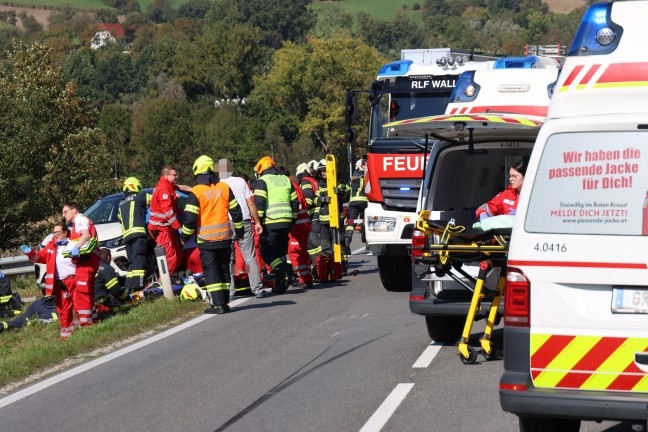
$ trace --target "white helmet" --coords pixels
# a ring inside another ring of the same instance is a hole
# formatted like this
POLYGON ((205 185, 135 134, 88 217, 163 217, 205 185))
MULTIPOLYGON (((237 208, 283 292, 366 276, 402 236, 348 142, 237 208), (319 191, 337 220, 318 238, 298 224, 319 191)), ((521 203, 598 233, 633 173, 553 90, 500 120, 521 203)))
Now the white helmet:
POLYGON ((355 168, 357 169, 361 169, 364 170, 365 166, 367 161, 363 158, 356 160, 355 168))
POLYGON ((316 160, 312 160, 307 163, 307 164, 312 173, 315 173, 319 164, 320 163, 316 160))
POLYGON ((296 176, 298 176, 303 173, 309 174, 312 172, 311 171, 307 163, 302 163, 298 165, 296 169, 296 176))

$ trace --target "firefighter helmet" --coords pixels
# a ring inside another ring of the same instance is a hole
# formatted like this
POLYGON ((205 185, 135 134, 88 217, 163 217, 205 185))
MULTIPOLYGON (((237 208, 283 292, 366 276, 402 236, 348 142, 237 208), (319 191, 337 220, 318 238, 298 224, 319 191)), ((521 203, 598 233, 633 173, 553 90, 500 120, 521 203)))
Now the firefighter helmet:
POLYGON ((184 301, 197 301, 202 300, 202 296, 198 285, 194 283, 190 283, 183 286, 180 295, 180 299, 184 301))
POLYGON ((304 173, 306 174, 310 174, 310 169, 307 163, 302 163, 296 167, 296 176, 300 176, 299 175, 304 173))
POLYGON ((326 161, 325 159, 321 159, 318 163, 317 168, 318 171, 322 171, 326 170, 326 161))
POLYGON ((193 165, 193 174, 196 175, 200 174, 214 171, 214 162, 210 156, 202 155, 196 159, 193 165))
POLYGON ((276 166, 274 161, 271 157, 265 156, 258 161, 255 167, 255 171, 257 175, 261 175, 266 169, 276 166))
POLYGON ((123 186, 123 191, 138 192, 142 191, 142 185, 140 181, 136 178, 134 177, 129 177, 124 181, 123 186))
POLYGON ((364 169, 365 166, 367 161, 363 158, 356 160, 355 168, 358 169, 364 169))

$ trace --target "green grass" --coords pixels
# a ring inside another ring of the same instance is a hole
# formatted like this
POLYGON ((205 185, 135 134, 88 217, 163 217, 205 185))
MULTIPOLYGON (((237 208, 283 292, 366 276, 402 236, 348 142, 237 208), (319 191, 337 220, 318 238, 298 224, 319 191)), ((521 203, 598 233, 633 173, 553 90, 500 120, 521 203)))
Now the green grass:
MULTIPOLYGON (((0 396, 14 389, 10 384, 23 380, 37 373, 42 377, 57 372, 56 367, 69 367, 135 341, 144 336, 164 330, 201 314, 206 306, 204 302, 193 303, 189 302, 182 302, 178 299, 170 300, 161 297, 154 300, 148 300, 116 308, 110 315, 103 316, 101 322, 91 327, 79 329, 66 341, 59 341, 60 327, 58 323, 30 325, 26 328, 0 333, 0 396)), ((29 382, 21 382, 22 386, 29 382)))
POLYGON ((66 6, 70 6, 76 9, 90 9, 95 10, 109 8, 100 0, 25 0, 13 0, 9 2, 4 1, 0 3, 0 5, 6 5, 11 4, 16 6, 31 7, 47 7, 58 8, 66 6))
MULTIPOLYGON (((95 10, 109 8, 100 0, 14 0, 10 1, 0 1, 0 5, 5 5, 9 4, 27 7, 48 7, 59 8, 68 5, 76 9, 90 9, 95 10)), ((147 7, 155 0, 138 0, 142 11, 146 11, 147 7)), ((173 4, 176 9, 190 0, 173 0, 173 4)))
POLYGON ((355 16, 359 12, 365 12, 380 20, 391 20, 403 6, 407 6, 407 13, 412 18, 421 19, 421 10, 413 11, 412 6, 417 2, 422 8, 426 0, 343 0, 335 2, 319 1, 312 4, 312 8, 316 11, 328 3, 332 3, 341 7, 355 16))

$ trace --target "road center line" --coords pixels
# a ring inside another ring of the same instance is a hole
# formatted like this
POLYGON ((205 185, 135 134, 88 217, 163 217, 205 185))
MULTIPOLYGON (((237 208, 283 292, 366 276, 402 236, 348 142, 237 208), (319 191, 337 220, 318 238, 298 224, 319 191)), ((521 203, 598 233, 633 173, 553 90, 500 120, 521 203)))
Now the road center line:
POLYGON ((364 246, 362 247, 357 249, 351 252, 351 255, 362 254, 360 253, 367 252, 366 246, 364 246))
POLYGON ((415 383, 399 383, 364 425, 359 432, 379 432, 384 426, 413 387, 415 383))
MULTIPOLYGON (((4 407, 47 388, 58 383, 108 362, 129 353, 163 339, 210 318, 215 317, 216 315, 205 314, 193 319, 180 325, 131 345, 88 362, 44 380, 0 399, 0 408, 4 407)), ((232 306, 238 306, 253 297, 245 298, 237 299, 229 303, 232 306)))
POLYGON ((413 365, 412 368, 427 368, 438 353, 444 344, 442 343, 434 342, 428 345, 424 351, 413 365))

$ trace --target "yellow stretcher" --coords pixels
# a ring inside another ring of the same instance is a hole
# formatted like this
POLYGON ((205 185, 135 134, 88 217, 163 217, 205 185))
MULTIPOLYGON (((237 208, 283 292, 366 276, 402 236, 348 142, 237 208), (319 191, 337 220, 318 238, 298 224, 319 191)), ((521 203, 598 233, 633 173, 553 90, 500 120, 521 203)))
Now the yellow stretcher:
POLYGON ((426 210, 420 212, 416 225, 418 230, 424 233, 427 239, 434 235, 439 237, 438 243, 425 245, 423 256, 415 258, 417 261, 434 267, 434 271, 437 276, 448 276, 473 293, 461 338, 457 343, 461 361, 465 364, 473 364, 477 358, 477 352, 468 343, 474 320, 482 302, 491 301, 486 327, 480 341, 485 360, 492 360, 502 357, 502 347, 494 346, 491 340, 493 326, 497 319, 498 309, 505 287, 507 254, 511 228, 497 229, 487 231, 468 229, 464 226, 456 225, 454 219, 447 221, 434 221, 429 219, 430 212, 426 210), (490 290, 484 285, 488 272, 494 267, 500 267, 500 272, 496 290, 490 290), (463 263, 480 262, 478 276, 474 278, 461 268, 463 263), (474 287, 470 287, 466 280, 473 283, 474 287))

